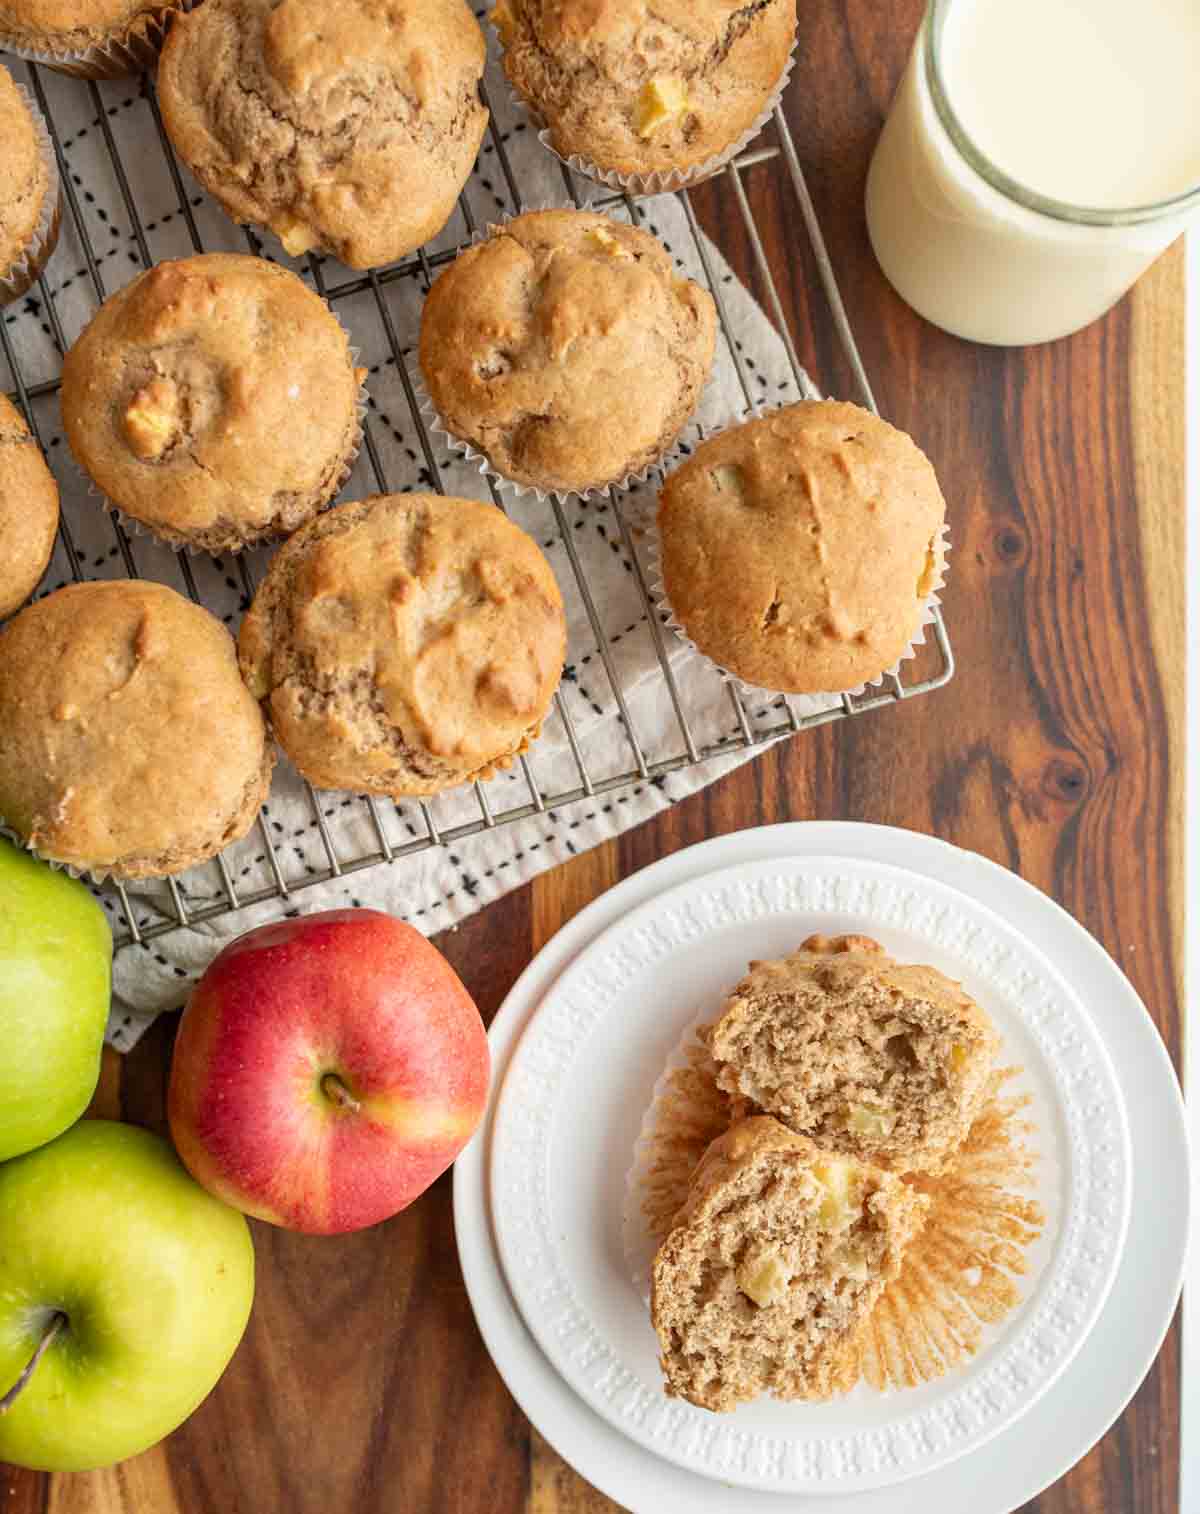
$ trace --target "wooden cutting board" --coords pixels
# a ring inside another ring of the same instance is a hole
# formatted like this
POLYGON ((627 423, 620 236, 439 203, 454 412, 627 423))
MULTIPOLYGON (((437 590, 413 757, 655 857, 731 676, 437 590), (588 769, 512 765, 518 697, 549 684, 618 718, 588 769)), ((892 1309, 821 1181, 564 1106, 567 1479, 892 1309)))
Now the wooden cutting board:
MULTIPOLYGON (((1004 863, 1059 900, 1107 946, 1147 1002, 1178 1064, 1181 1043, 1184 637, 1184 294, 1182 249, 1173 248, 1104 321, 1071 340, 1019 352, 968 346, 919 321, 886 286, 867 245, 861 200, 868 157, 920 15, 919 0, 805 0, 800 57, 787 108, 881 412, 914 435, 936 463, 950 507, 954 552, 945 605, 960 669, 951 686, 927 699, 801 736, 642 827, 497 902, 440 942, 489 1017, 532 954, 596 893, 667 852, 716 834, 788 818, 859 819, 923 829, 1004 863)), ((473 1322, 455 1256, 448 1177, 396 1221, 358 1236, 319 1241, 256 1226, 259 1292, 247 1338, 214 1395, 165 1445, 109 1472, 55 1478, 0 1467, 0 1514, 597 1514, 617 1507, 590 1489, 531 1430, 489 1361, 473 1322)), ((1179 1514, 1179 1346, 1177 1325, 1150 1376, 1118 1424, 1072 1473, 1028 1507, 1044 1514, 1179 1514)), ((803 359, 831 393, 851 394, 784 177, 766 164, 746 181, 803 359)), ((129 1059, 107 1061, 97 1110, 161 1129, 172 1025, 166 1016, 129 1059)), ((754 287, 752 264, 731 192, 718 181, 696 195, 706 225, 754 287)))

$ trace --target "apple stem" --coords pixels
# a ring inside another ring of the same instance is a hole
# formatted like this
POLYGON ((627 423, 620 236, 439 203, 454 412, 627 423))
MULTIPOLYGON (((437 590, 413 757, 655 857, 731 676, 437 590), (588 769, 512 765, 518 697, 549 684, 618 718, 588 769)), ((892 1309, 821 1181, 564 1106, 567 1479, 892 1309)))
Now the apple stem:
POLYGON ((350 1092, 336 1074, 328 1073, 322 1077, 320 1085, 323 1093, 336 1105, 347 1112, 356 1113, 360 1111, 362 1105, 350 1092))
POLYGON ((32 1356, 12 1386, 0 1399, 0 1415, 4 1415, 13 1406, 28 1383, 41 1360, 53 1342, 68 1323, 67 1314, 57 1310, 50 1318, 41 1339, 32 1356))

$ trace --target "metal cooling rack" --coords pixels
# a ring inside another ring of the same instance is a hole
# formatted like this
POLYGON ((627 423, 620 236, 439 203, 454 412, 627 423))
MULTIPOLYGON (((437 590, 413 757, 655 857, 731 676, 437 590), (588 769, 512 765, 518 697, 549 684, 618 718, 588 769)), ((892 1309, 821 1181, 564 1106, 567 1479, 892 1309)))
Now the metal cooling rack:
MULTIPOLYGON (((631 527, 614 493, 613 516, 632 567, 677 728, 679 745, 666 753, 650 749, 639 736, 603 624, 560 503, 547 502, 582 599, 629 750, 627 767, 601 775, 591 772, 565 701, 557 695, 556 705, 575 770, 574 781, 550 793, 539 787, 527 757, 520 760, 520 800, 497 809, 487 787, 474 785, 477 815, 449 826, 439 826, 428 803, 405 807, 421 816, 422 831, 406 841, 389 838, 382 800, 359 796, 374 842, 354 855, 340 854, 318 797, 307 791, 326 864, 289 879, 267 820, 258 823, 266 864, 262 881, 251 887, 236 883, 225 856, 214 860, 220 881, 206 889, 189 889, 186 878, 164 880, 161 898, 131 897, 120 884, 108 884, 116 946, 147 942, 183 925, 194 924, 325 882, 582 800, 656 778, 818 725, 859 715, 933 690, 948 682, 954 671, 952 650, 940 612, 936 612, 918 681, 889 676, 879 688, 816 713, 798 713, 784 697, 752 716, 737 689, 727 685, 732 730, 711 740, 698 735, 667 658, 666 641, 633 546, 631 527)), ((757 165, 775 162, 791 183, 838 339, 861 404, 877 409, 794 144, 781 109, 774 114, 775 142, 744 153, 725 170, 795 383, 803 395, 818 396, 800 364, 746 190, 744 175, 757 165)), ((429 478, 440 492, 441 476, 432 441, 422 420, 384 288, 398 280, 417 277, 426 289, 436 270, 453 259, 458 249, 428 250, 386 268, 330 281, 323 259, 308 259, 315 288, 335 307, 352 296, 370 296, 403 389, 429 478)), ((109 293, 99 266, 104 258, 91 235, 38 67, 29 68, 30 83, 54 138, 66 201, 97 304, 109 293)), ((146 224, 99 87, 86 85, 143 268, 153 264, 146 224)), ((731 328, 720 280, 716 277, 687 191, 679 196, 733 358, 748 412, 760 409, 760 398, 731 328)), ((194 252, 206 250, 181 172, 165 133, 150 80, 140 81, 194 252)), ((38 434, 33 401, 58 392, 59 378, 37 381, 23 373, 5 323, 0 320, 0 342, 16 387, 12 397, 38 434)), ((497 163, 516 213, 526 205, 493 112, 489 129, 497 163)), ((68 345, 53 294, 44 276, 39 283, 43 317, 60 358, 68 345)), ((363 445, 378 491, 391 492, 382 452, 367 418, 363 445)), ((64 510, 59 539, 74 579, 88 576, 64 510)), ((121 562, 129 577, 139 576, 130 539, 116 516, 109 516, 121 562)), ((179 553, 178 568, 190 597, 203 604, 192 560, 179 553)), ((562 168, 567 195, 578 205, 594 190, 562 168)), ((234 560, 246 603, 255 588, 244 555, 234 560)), ((616 194, 586 200, 593 209, 635 208, 616 194)), ((470 238, 479 222, 464 194, 459 206, 470 238)), ((247 230, 248 249, 260 253, 263 245, 247 230)), ((503 508, 504 499, 492 486, 493 501, 503 508)))

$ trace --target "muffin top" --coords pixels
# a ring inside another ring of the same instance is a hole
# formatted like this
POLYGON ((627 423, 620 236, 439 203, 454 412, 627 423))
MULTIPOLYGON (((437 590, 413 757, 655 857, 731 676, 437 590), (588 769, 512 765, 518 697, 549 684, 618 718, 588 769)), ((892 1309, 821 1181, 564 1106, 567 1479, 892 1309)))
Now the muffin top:
POLYGON ((0 278, 26 253, 36 229, 50 188, 50 173, 43 156, 30 107, 7 70, 0 66, 0 166, 0 278))
POLYGON ((474 162, 488 118, 477 91, 485 60, 484 36, 464 0, 340 0, 209 0, 172 25, 162 57, 158 84, 164 122, 181 157, 236 219, 266 225, 278 234, 292 256, 320 247, 354 268, 368 268, 399 258, 436 234, 448 219, 474 162))
POLYGON ((926 600, 942 576, 944 504, 932 466, 911 438, 854 404, 804 401, 724 432, 699 447, 691 459, 668 478, 660 499, 658 515, 665 594, 686 635, 715 662, 750 684, 786 692, 840 692, 874 678, 901 658, 921 623, 926 600))
POLYGON ((52 554, 59 515, 59 495, 57 485, 22 417, 4 394, 0 394, 0 618, 10 614, 22 604, 39 583, 52 554))
POLYGON ((269 711, 278 739, 298 769, 318 787, 398 795, 434 793, 505 766, 536 734, 560 678, 565 654, 565 623, 561 597, 551 569, 535 543, 498 510, 480 502, 418 494, 375 496, 332 509, 291 538, 278 552, 242 625, 238 650, 246 682, 269 711))
POLYGON ((248 828, 268 787, 272 758, 260 710, 239 677, 233 640, 217 619, 162 584, 123 580, 73 584, 29 605, 0 634, 0 816, 42 855, 78 867, 129 878, 175 873, 213 854, 248 828))
POLYGON ((0 0, 0 34, 25 42, 34 49, 44 45, 54 51, 83 49, 102 37, 123 33, 140 16, 161 8, 163 0, 0 0))
POLYGON ((556 149, 565 156, 578 154, 606 170, 633 173, 697 167, 723 152, 752 127, 782 76, 793 44, 796 21, 796 0, 656 0, 500 0, 490 15, 505 45, 504 67, 512 84, 549 127, 556 149))
POLYGON ((424 305, 420 338, 420 363, 432 400, 450 430, 485 454, 497 471, 522 484, 563 492, 616 482, 659 458, 670 447, 695 407, 712 362, 716 325, 713 298, 691 280, 678 276, 668 251, 647 232, 588 211, 556 210, 529 213, 493 230, 488 240, 464 252, 435 282, 424 305))
POLYGON ((353 366, 347 336, 327 305, 295 275, 262 259, 242 255, 208 254, 155 266, 107 300, 67 354, 63 367, 62 401, 65 430, 76 458, 112 502, 171 542, 229 551, 294 528, 315 513, 339 488, 358 437, 357 403, 362 372, 353 366))

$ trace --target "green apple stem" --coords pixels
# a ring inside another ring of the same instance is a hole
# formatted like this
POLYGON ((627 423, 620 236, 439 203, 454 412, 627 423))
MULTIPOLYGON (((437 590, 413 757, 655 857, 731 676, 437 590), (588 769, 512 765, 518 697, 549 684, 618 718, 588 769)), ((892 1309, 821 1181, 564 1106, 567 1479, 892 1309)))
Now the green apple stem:
POLYGON ((0 1416, 11 1409, 28 1383, 41 1360, 53 1342, 68 1323, 67 1314, 57 1310, 49 1319, 41 1339, 33 1354, 13 1385, 0 1399, 0 1416))
POLYGON ((361 1104, 350 1092, 336 1074, 328 1073, 322 1077, 320 1085, 323 1093, 339 1108, 350 1113, 360 1112, 361 1104))

